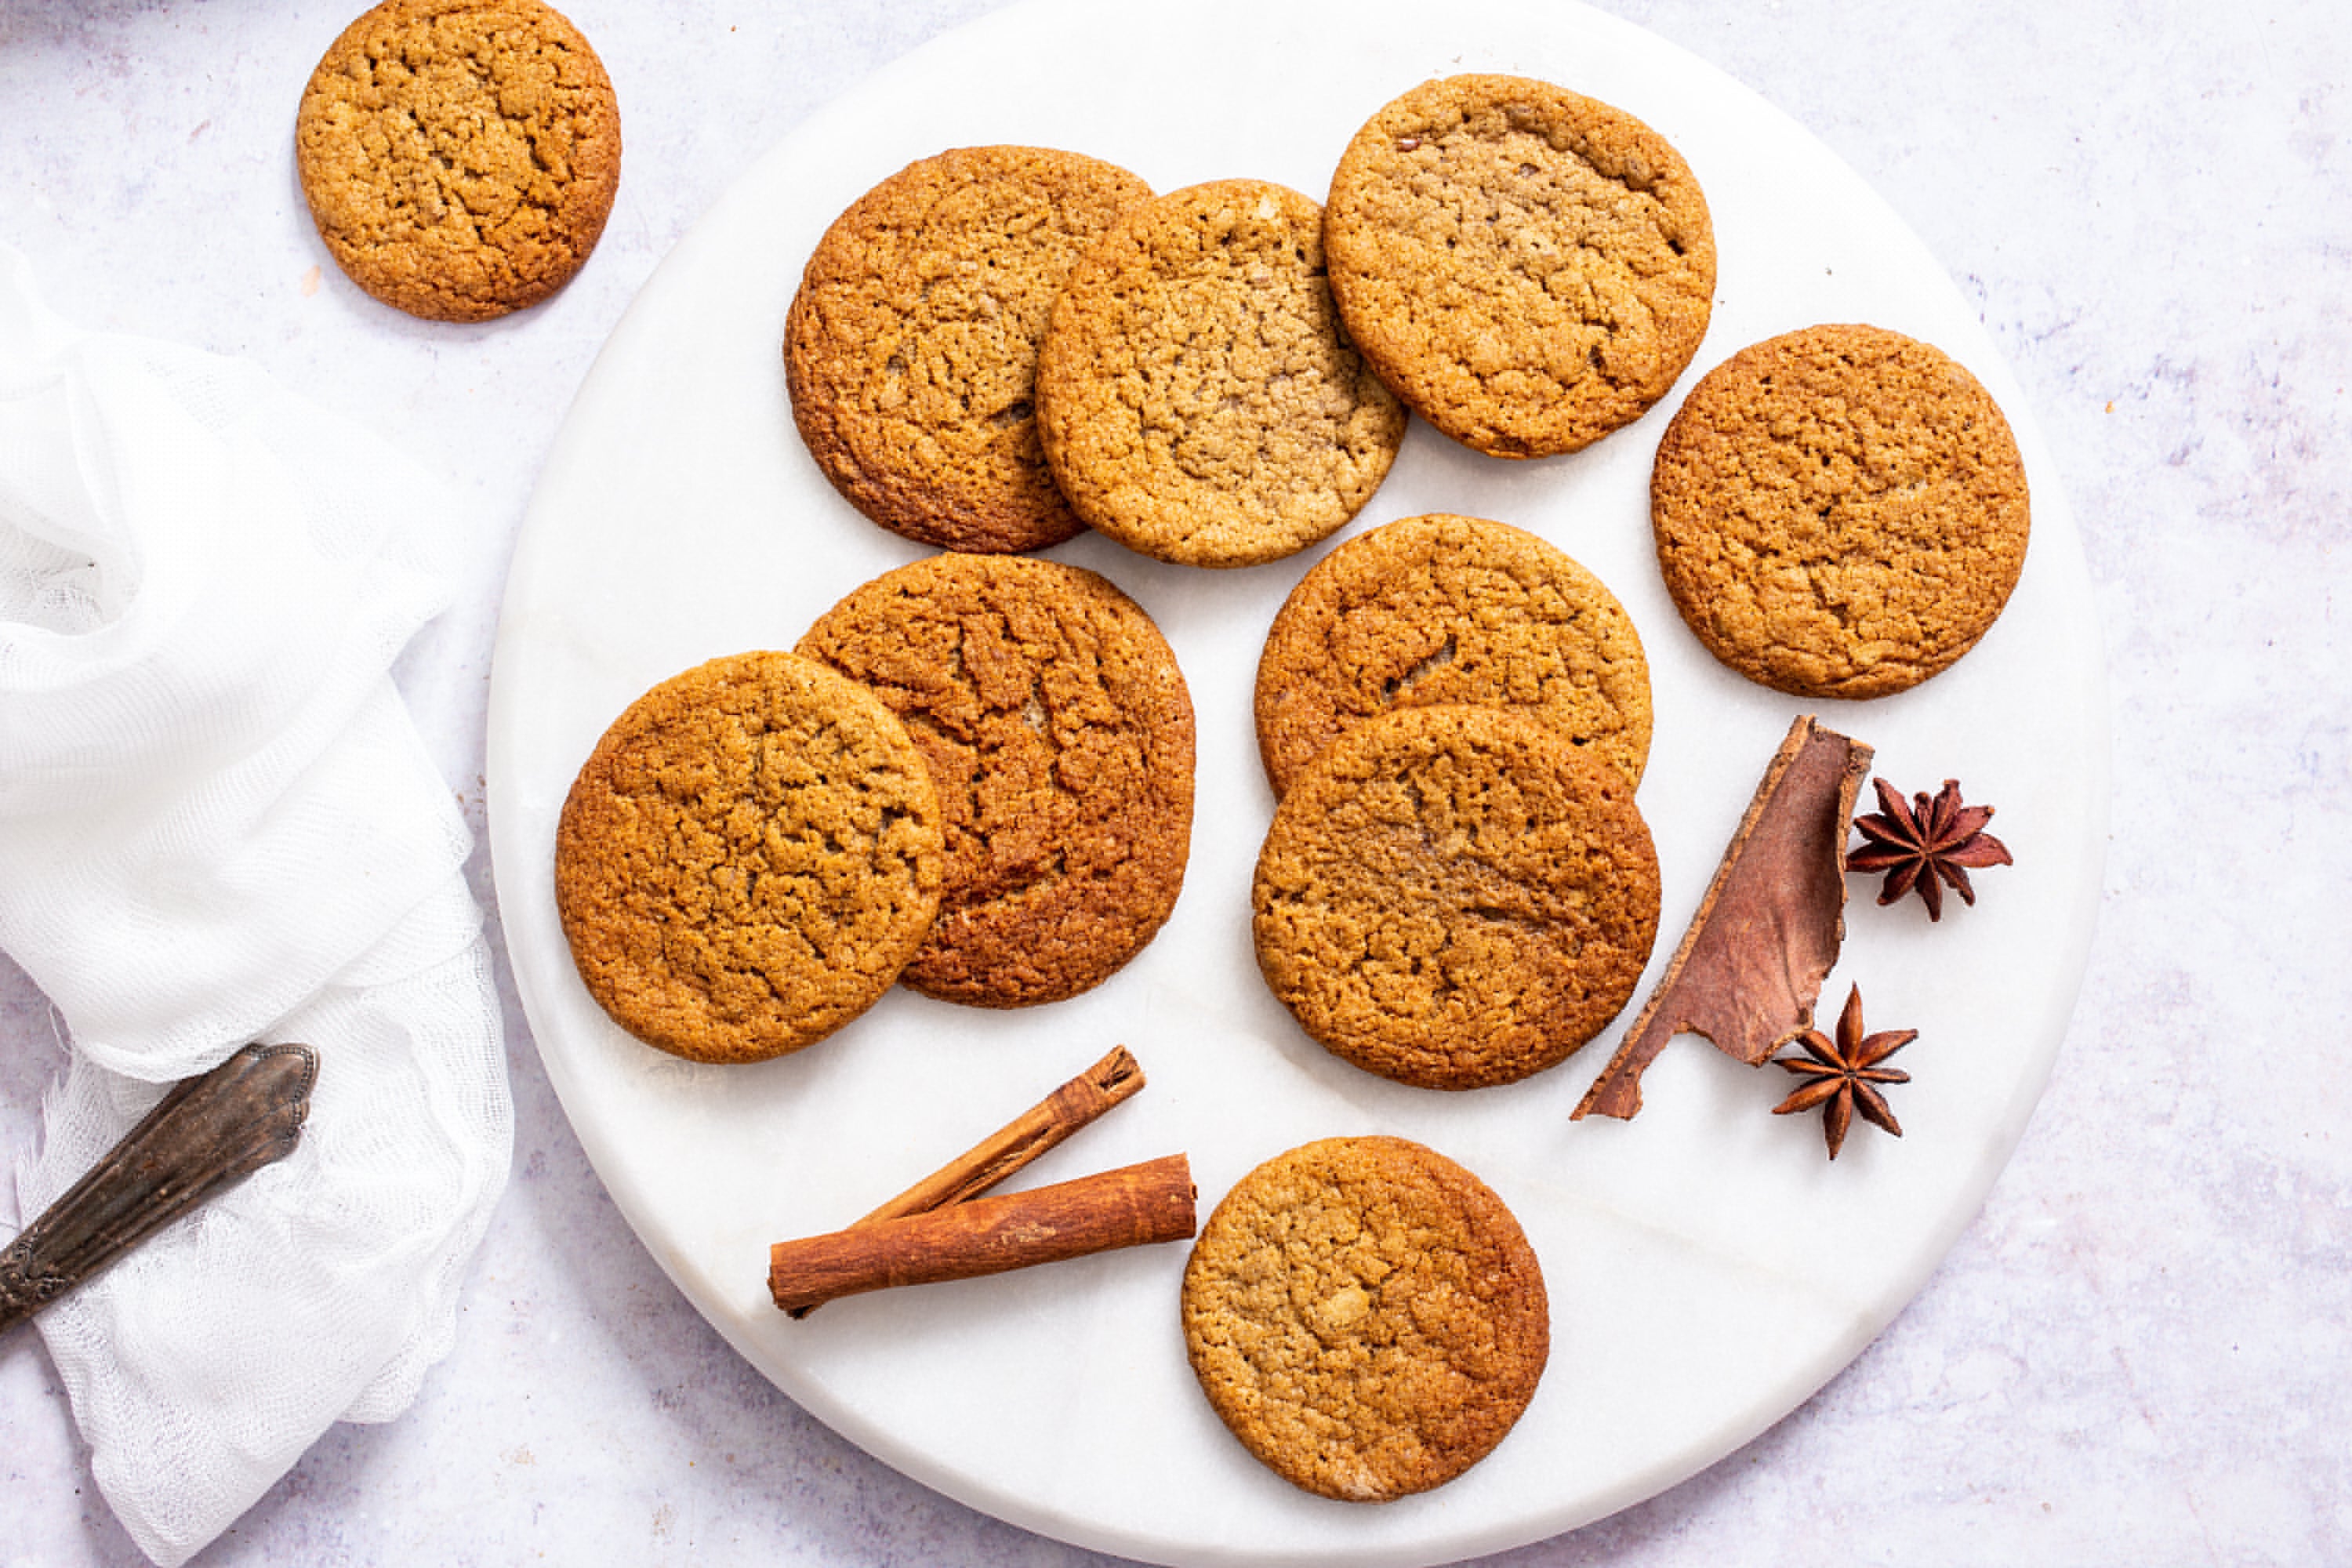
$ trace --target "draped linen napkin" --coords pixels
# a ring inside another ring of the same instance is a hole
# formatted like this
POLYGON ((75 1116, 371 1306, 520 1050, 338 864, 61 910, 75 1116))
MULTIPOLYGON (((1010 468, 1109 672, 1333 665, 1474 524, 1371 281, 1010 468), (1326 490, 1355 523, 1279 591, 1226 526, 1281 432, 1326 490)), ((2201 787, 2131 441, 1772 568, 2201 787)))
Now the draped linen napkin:
POLYGON ((443 487, 363 431, 293 396, 249 364, 163 343, 72 331, 39 304, 24 258, 0 245, 0 945, 48 995, 69 1036, 71 1065, 46 1105, 42 1149, 17 1166, 20 1222, 30 1220, 135 1122, 170 1081, 208 1069, 247 1042, 300 1040, 322 1058, 310 1118, 298 1151, 168 1230, 37 1320, 90 1452, 95 1481, 143 1552, 172 1568, 233 1523, 335 1420, 385 1421, 404 1411, 454 1339, 458 1284, 506 1181, 512 1135, 501 1026, 479 915, 461 875, 471 837, 388 675, 394 657, 447 597, 445 541, 464 518, 443 487))

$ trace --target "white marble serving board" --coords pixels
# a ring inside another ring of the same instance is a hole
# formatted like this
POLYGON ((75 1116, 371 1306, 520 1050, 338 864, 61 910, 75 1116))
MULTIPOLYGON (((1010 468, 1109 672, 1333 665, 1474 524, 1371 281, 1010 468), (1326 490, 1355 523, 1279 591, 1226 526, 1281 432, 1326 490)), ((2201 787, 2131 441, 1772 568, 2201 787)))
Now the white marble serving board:
POLYGON ((1801 1402, 1885 1327, 1973 1215, 2031 1114, 2072 1010, 2096 909, 2107 789, 2104 677, 2081 546, 2029 410, 1964 300, 1890 210, 1810 135, 1722 74, 1636 28, 1558 0, 1314 0, 1132 7, 1040 0, 950 34, 866 80, 759 162, 677 245, 611 336, 557 441, 520 536, 498 640, 488 745, 489 826, 515 979, 552 1082, 613 1197, 672 1279, 737 1349, 810 1411, 888 1462, 963 1501, 1046 1534, 1139 1558, 1179 1563, 1430 1563, 1547 1537, 1648 1496, 1719 1458, 1801 1402), (1687 1037, 1652 1068, 1637 1121, 1569 1121, 1625 1020, 1564 1066, 1519 1085, 1450 1097, 1388 1084, 1327 1057, 1267 994, 1249 952, 1248 878, 1272 805, 1255 754, 1249 705, 1257 649, 1280 601, 1324 549, 1245 573, 1205 573, 1154 563, 1089 535, 1053 552, 1108 575, 1154 615, 1180 657, 1199 717, 1198 809, 1185 893, 1156 943, 1096 993, 1041 1010, 982 1013, 895 991, 854 1026, 798 1056, 751 1068, 701 1068, 642 1047, 607 1021, 578 984, 553 910, 553 824, 572 775, 604 726, 646 687, 710 656, 791 645, 843 593, 922 552, 865 521, 830 490, 792 432, 778 344, 803 263, 832 217, 884 174, 949 146, 1012 142, 1065 147, 1120 162, 1163 191, 1213 177, 1271 177, 1319 198, 1346 140, 1383 101, 1425 78, 1470 69, 1541 76, 1634 111, 1680 147, 1706 189, 1720 245, 1718 301, 1695 374, 1763 336, 1822 321, 1866 321, 1932 341, 1974 369, 2011 417, 2032 483, 2033 542, 2006 616, 1962 663, 1914 692, 1868 704, 1800 703, 1726 673, 1687 635, 1658 580, 1646 519, 1647 470, 1675 398, 1584 454, 1522 465, 1478 458, 1416 423, 1389 480, 1353 528, 1442 509, 1533 529, 1598 573, 1633 616, 1652 664, 1657 736, 1639 799, 1657 838, 1665 893, 1653 984, 1790 719, 1803 710, 1877 747, 1879 772, 1910 790, 1958 776, 2018 856, 1932 927, 1916 901, 1880 910, 1859 878, 1824 1015, 1860 980, 1873 1027, 1917 1027, 1894 1100, 1906 1137, 1859 1125, 1832 1166, 1815 1119, 1768 1115, 1790 1079, 1739 1067, 1687 1037), (1439 1491, 1378 1508, 1327 1503, 1274 1479, 1227 1436, 1192 1383, 1176 1320, 1182 1247, 1139 1249, 995 1279, 859 1298, 793 1323, 767 1301, 766 1245, 849 1222, 1118 1043, 1129 1045, 1150 1078, 1144 1094, 1015 1180, 1025 1185, 1184 1150, 1208 1209, 1255 1163, 1312 1137, 1388 1131, 1423 1141, 1475 1170, 1518 1214, 1544 1265, 1554 1321, 1550 1369, 1520 1426, 1482 1465, 1439 1491))

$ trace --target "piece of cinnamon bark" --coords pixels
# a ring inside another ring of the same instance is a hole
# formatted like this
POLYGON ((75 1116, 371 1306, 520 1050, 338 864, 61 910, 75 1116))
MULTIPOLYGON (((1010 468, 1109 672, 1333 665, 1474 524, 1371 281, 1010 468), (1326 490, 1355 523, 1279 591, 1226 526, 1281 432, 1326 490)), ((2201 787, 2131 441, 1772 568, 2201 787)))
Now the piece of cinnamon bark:
POLYGON ((1107 1250, 1190 1238, 1195 1232, 1195 1191, 1185 1155, 1180 1154, 1018 1194, 972 1199, 920 1214, 861 1225, 824 1236, 775 1244, 772 1248, 770 1289, 777 1308, 793 1312, 845 1296, 887 1288, 974 1278, 1107 1250))
POLYGON ((1846 828, 1874 749, 1819 726, 1809 714, 1797 719, 1769 766, 1670 964, 1615 1055, 1574 1110, 1572 1120, 1594 1113, 1628 1120, 1641 1109, 1639 1078, 1674 1036, 1687 1029, 1704 1035, 1726 1054, 1751 1066, 1762 1063, 1787 1039, 1811 1026, 1813 1005, 1842 943, 1846 828))

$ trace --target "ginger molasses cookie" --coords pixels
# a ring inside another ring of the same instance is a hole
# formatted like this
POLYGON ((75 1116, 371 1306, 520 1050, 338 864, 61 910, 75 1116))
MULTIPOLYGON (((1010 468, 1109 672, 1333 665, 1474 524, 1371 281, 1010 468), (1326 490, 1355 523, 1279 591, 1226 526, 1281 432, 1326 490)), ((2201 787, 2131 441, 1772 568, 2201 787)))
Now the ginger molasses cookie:
POLYGON ((2000 411, 1978 380, 1938 349, 1895 332, 1865 325, 1822 325, 1790 333, 1742 350, 1705 375, 1677 411, 1655 457, 1651 503, 1660 568, 1685 621, 1718 660, 1757 682, 1802 697, 1867 699, 1903 690, 1945 669, 1975 645, 2000 615, 2021 572, 2031 524, 2022 458, 2000 411))
POLYGON ((860 681, 905 721, 937 784, 945 816, 947 869, 938 920, 901 978, 912 988, 945 1000, 991 1006, 1025 1005, 1069 997, 1104 981, 1150 942, 1172 910, 1186 871, 1193 795, 1194 731, 1191 701, 1172 652, 1145 611, 1095 573, 1044 560, 948 554, 925 559, 877 578, 827 612, 800 643, 798 651, 860 681))
POLYGON ((1518 1224, 1498 1197, 1465 1169, 1429 1149, 1402 1139, 1374 1136, 1314 1142, 1263 1163, 1234 1185, 1204 1225, 1184 1272, 1181 1310, 1189 1358, 1211 1405, 1251 1453, 1297 1487, 1341 1501, 1383 1501, 1434 1488, 1465 1472, 1500 1443, 1530 1402, 1549 1356, 1549 1308, 1539 1265, 1518 1224))
POLYGON ((1560 732, 1513 710, 1465 706, 1397 709, 1342 734, 1296 780, 1277 807, 1255 867, 1254 937, 1261 973, 1308 1036, 1365 1070, 1423 1088, 1462 1089, 1510 1082, 1553 1065, 1594 1037, 1629 1001, 1654 942, 1660 899, 1656 855, 1630 784, 1617 768, 1591 759, 1560 732))
POLYGON ((879 525, 932 547, 979 552, 1024 552, 1066 541, 1082 527, 1055 486, 1039 446, 1034 413, 1037 346, 1069 268, 1123 213, 1151 197, 1148 184, 1121 167, 1075 153, 1016 145, 954 150, 908 165, 861 197, 831 226, 812 255, 788 316, 783 353, 795 425, 823 472, 845 499, 879 525))
POLYGON ((1338 735, 1364 720, 1396 708, 1465 703, 1513 708, 1549 724, 1639 784, 1651 742, 1652 713, 1647 666, 1634 625, 1608 588, 1570 556, 1532 533, 1497 522, 1446 513, 1394 521, 1340 546, 1307 574, 1276 617, 1257 671, 1255 714, 1261 756, 1276 795, 1338 735))
POLYGON ((943 862, 939 798, 923 759, 898 720, 865 689, 813 661, 782 653, 755 652, 713 660, 664 682, 634 702, 606 731, 576 778, 559 819, 555 862, 558 910, 583 982, 606 1012, 638 1038, 678 1055, 708 1062, 752 1061, 804 1047, 858 1016, 887 990, 928 933, 938 902, 943 862))
POLYGON ((331 47, 310 78, 297 116, 297 164, 303 191, 320 236, 341 269, 375 299, 421 318, 461 321, 485 321, 538 302, 563 286, 584 263, 603 230, 619 184, 621 130, 613 87, 592 47, 563 16, 537 0, 388 0, 353 21, 331 47))
POLYGON ((1576 450, 1637 418, 1668 392, 1705 336, 1715 287, 1716 250, 1706 203, 1689 167, 1665 140, 1631 114, 1542 81, 1483 74, 1429 81, 1382 108, 1349 143, 1334 175, 1324 226, 1332 289, 1349 333, 1370 363, 1410 407, 1453 438, 1492 456, 1530 458, 1576 450))
POLYGON ((1334 532, 1357 512, 1385 477, 1403 435, 1405 414, 1344 336, 1324 274, 1319 211, 1309 199, 1277 184, 1237 179, 1181 189, 1129 214, 1074 270, 1048 326, 1038 377, 1040 428, 1053 472, 1081 519, 1131 549, 1175 563, 1216 567, 1251 565, 1287 555, 1334 532))

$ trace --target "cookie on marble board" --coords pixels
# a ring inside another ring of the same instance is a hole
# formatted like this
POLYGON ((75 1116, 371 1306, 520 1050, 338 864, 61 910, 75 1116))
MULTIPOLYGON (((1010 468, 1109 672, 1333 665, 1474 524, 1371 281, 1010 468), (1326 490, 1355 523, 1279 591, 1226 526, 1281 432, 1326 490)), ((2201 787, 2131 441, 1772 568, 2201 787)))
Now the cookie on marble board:
POLYGON ((1261 974, 1309 1037, 1343 1059, 1381 1076, 1421 1088, 1461 1090, 1512 1082, 1557 1064, 1596 1035, 1629 1001, 1655 941, 1661 888, 1654 846, 1626 777, 1549 727, 1512 710, 1453 706, 1400 709, 1362 723, 1333 742, 1298 776, 1278 804, 1255 865, 1253 933, 1261 974))
POLYGON ((1181 189, 1132 212, 1075 268, 1054 310, 1038 368, 1039 420, 1045 453, 1062 489, 1084 521, 1134 551, 1179 564, 1234 568, 1279 559, 1326 537, 1352 519, 1384 479, 1403 436, 1406 414, 1345 337, 1324 274, 1319 210, 1307 197, 1266 181, 1228 180, 1181 189))
POLYGON ((944 1000, 1000 1008, 1063 1000, 1101 984, 1147 945, 1171 913, 1182 886, 1189 851, 1194 783, 1194 726, 1190 697, 1171 649, 1141 606, 1097 574, 1054 562, 1018 557, 942 554, 892 571, 852 593, 814 623, 797 650, 864 684, 905 721, 935 779, 945 816, 946 872, 940 911, 930 934, 901 975, 908 987, 944 1000))
POLYGON ((1550 1314, 1540 1266, 1519 1225, 1503 1202, 1470 1172, 1433 1150, 1398 1137, 1369 1136, 1314 1142, 1263 1163, 1233 1187, 1204 1225, 1185 1268, 1180 1309, 1189 1359, 1211 1406, 1251 1454, 1300 1489, 1341 1501, 1381 1502, 1430 1489, 1458 1477, 1498 1446, 1530 1403, 1549 1359, 1550 1314))
POLYGON ((940 801, 928 767, 900 721, 862 686, 791 653, 751 652, 713 660, 665 681, 639 698, 609 727, 577 775, 559 817, 554 866, 559 916, 583 984, 612 1018, 644 1042, 698 1062, 747 1062, 801 1049, 851 1021, 884 994, 930 931, 944 867, 940 801))
POLYGON ((1515 709, 1548 723, 1639 785, 1653 733, 1650 680, 1641 641, 1632 620, 1606 585, 1565 552, 1533 533, 1496 521, 1441 513, 1393 521, 1341 545, 1307 574, 1276 615, 1257 670, 1255 710, 1262 762, 1276 795, 1328 744, 1357 723, 1396 708, 1465 703, 1515 709))
POLYGON ((1676 413, 1655 456, 1651 510, 1660 569, 1684 620, 1717 660, 1756 682, 1804 698, 1869 699, 1905 690, 1945 669, 1977 644, 2000 614, 2021 574, 2030 535, 2030 502, 2022 460, 2009 426, 1989 392, 1961 365, 1936 347, 1873 325, 1842 324, 1806 328, 1742 349, 1700 379, 1676 413))
POLYGON ((387 0, 353 21, 330 47, 310 77, 297 112, 297 168, 317 229, 340 268, 371 296, 414 316, 452 321, 483 321, 536 303, 561 289, 583 265, 604 230, 618 185, 622 150, 619 111, 610 79, 589 43, 565 17, 537 0, 387 0))
POLYGON ((1453 438, 1487 455, 1525 458, 1574 451, 1633 421, 1664 395, 1693 357, 1710 321, 1717 253, 1707 204, 1687 163, 1666 140, 1630 113, 1547 82, 1502 75, 1466 75, 1428 81, 1381 108, 1351 140, 1333 177, 1324 226, 1331 287, 1350 335, 1375 369, 1413 411, 1453 438))
POLYGON ((1152 195, 1144 181, 1115 164, 1073 153, 1023 146, 984 146, 950 151, 909 164, 864 195, 831 225, 812 254, 788 315, 783 351, 794 424, 821 470, 844 498, 880 526, 933 548, 978 552, 1024 552, 1066 541, 1083 528, 1055 483, 1040 447, 1034 414, 1037 347, 1070 268, 1119 217, 1152 195))

